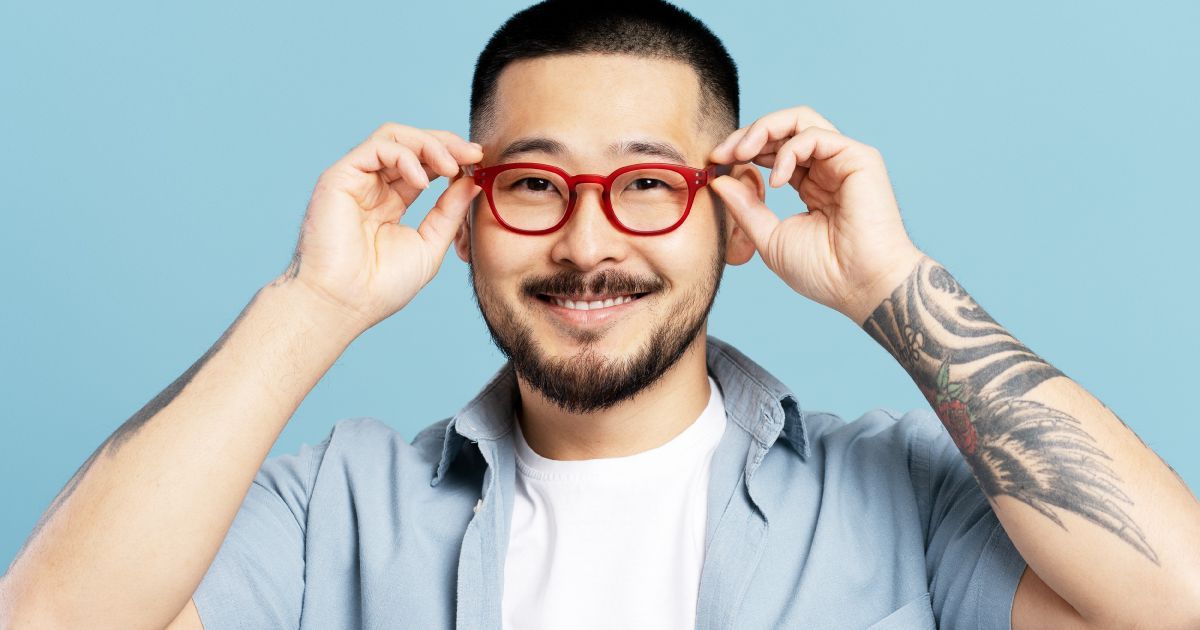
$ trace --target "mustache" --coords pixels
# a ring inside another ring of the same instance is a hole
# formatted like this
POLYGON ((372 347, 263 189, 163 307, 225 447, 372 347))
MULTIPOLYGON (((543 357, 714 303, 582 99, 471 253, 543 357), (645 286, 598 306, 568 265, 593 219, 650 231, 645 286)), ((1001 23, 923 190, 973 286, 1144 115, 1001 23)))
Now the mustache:
POLYGON ((521 283, 521 289, 526 296, 535 297, 541 294, 564 295, 601 295, 647 293, 664 289, 666 284, 661 278, 650 276, 638 276, 611 269, 590 275, 569 270, 563 270, 550 275, 528 278, 521 283))

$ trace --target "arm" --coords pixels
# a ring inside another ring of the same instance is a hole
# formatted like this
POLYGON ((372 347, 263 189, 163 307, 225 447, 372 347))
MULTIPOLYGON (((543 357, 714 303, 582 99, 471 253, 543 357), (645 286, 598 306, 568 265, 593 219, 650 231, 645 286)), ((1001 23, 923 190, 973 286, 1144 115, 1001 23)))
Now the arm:
POLYGON ((865 295, 861 307, 845 313, 881 344, 910 374, 952 436, 1001 523, 1029 565, 1014 604, 1014 628, 1024 619, 1043 621, 1059 596, 1091 627, 1128 627, 1148 623, 1157 628, 1196 627, 1200 620, 1200 505, 1181 478, 1134 434, 1120 418, 1071 379, 1032 352, 996 323, 937 261, 923 255, 907 275, 878 285, 887 294, 865 295))
POLYGON ((216 555, 274 441, 296 408, 341 353, 359 334, 401 309, 433 278, 479 187, 468 178, 457 179, 462 164, 479 162, 482 149, 447 131, 418 129, 389 122, 320 175, 312 195, 291 264, 281 277, 263 287, 218 341, 196 363, 118 429, 86 460, 47 510, 0 583, 0 627, 160 628, 196 612, 190 600, 216 555), (455 178, 415 230, 398 220, 437 174, 455 178))
POLYGON ((842 135, 833 124, 807 106, 769 113, 726 137, 710 153, 709 160, 721 164, 746 161, 772 169, 771 185, 791 185, 808 209, 781 219, 763 203, 765 196, 757 170, 739 167, 709 184, 737 221, 730 242, 748 239, 768 267, 798 293, 841 312, 882 343, 920 386, 955 440, 1002 526, 1030 568, 1018 586, 1012 619, 1045 627, 1200 627, 1200 506, 1181 479, 1106 407, 1077 384, 1023 346, 976 305, 949 273, 922 253, 908 238, 880 150, 842 135))
POLYGON ((97 618, 114 627, 163 627, 186 605, 216 553, 256 473, 284 425, 307 394, 358 333, 338 310, 294 283, 281 278, 263 287, 219 340, 195 364, 121 426, 84 463, 47 510, 5 577, 4 589, 13 595, 12 618, 15 626, 96 627, 97 618))

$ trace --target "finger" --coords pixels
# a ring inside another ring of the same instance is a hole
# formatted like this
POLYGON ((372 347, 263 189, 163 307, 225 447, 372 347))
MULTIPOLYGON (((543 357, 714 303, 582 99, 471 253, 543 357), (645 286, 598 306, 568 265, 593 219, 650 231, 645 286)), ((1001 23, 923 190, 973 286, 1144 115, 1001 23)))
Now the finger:
POLYGON ((836 132, 821 128, 809 127, 787 142, 778 155, 770 181, 772 186, 776 186, 792 179, 794 169, 798 166, 811 167, 812 160, 826 161, 830 167, 825 174, 831 180, 820 183, 834 185, 860 168, 855 158, 871 148, 850 139, 836 132))
POLYGON ((391 140, 406 146, 418 156, 420 162, 432 180, 438 175, 452 176, 459 169, 458 162, 442 140, 428 130, 392 123, 388 123, 379 128, 371 137, 391 140))
POLYGON ((801 185, 805 182, 809 175, 810 169, 806 167, 797 167, 794 173, 788 183, 799 192, 801 185))
POLYGON ((420 155, 422 163, 429 166, 434 173, 449 177, 459 170, 458 162, 442 140, 438 138, 425 129, 414 129, 397 140, 407 144, 413 150, 420 155))
POLYGON ((435 205, 427 214, 418 227, 418 232, 428 245, 440 264, 441 257, 447 250, 464 219, 473 199, 482 189, 472 181, 464 178, 456 181, 447 188, 438 199, 435 205))
MULTIPOLYGON (((406 206, 411 204, 420 194, 424 189, 411 183, 405 178, 396 178, 400 176, 394 176, 389 179, 389 185, 401 198, 406 206)), ((439 176, 429 165, 422 165, 427 177, 427 181, 431 181, 439 176)), ((464 174, 460 168, 449 180, 451 184, 455 181, 464 176, 464 174)))
POLYGON ((754 192, 739 180, 729 176, 722 176, 715 179, 710 185, 722 199, 737 223, 747 235, 760 254, 766 254, 771 235, 780 221, 778 217, 758 199, 754 192))
POLYGON ((459 164, 471 164, 479 162, 483 155, 483 148, 480 144, 468 141, 450 131, 440 130, 428 130, 428 132, 441 140, 459 164))
POLYGON ((770 113, 760 118, 750 125, 737 143, 728 149, 730 158, 734 160, 747 160, 762 152, 777 152, 778 147, 789 138, 810 127, 815 127, 837 132, 836 128, 826 119, 807 106, 803 106, 770 113))
POLYGON ((482 158, 482 148, 476 149, 476 145, 467 142, 451 132, 440 130, 421 130, 427 135, 431 154, 437 154, 437 173, 450 179, 461 172, 460 164, 473 163, 482 158))
POLYGON ((711 151, 709 157, 709 161, 719 163, 726 163, 732 159, 731 153, 731 149, 739 142, 746 132, 748 126, 737 129, 733 132, 715 147, 711 151))
POLYGON ((377 173, 386 178, 388 173, 398 173, 415 186, 423 189, 428 186, 429 181, 418 159, 409 148, 394 141, 377 138, 370 138, 349 152, 345 159, 347 164, 360 172, 373 175, 377 173))
MULTIPOLYGON (((384 138, 396 141, 407 146, 419 155, 423 144, 439 139, 454 161, 453 167, 457 170, 459 164, 473 163, 481 159, 483 147, 477 143, 470 142, 449 131, 433 129, 424 129, 390 122, 382 125, 372 133, 371 137, 384 138)), ((442 170, 430 169, 431 173, 444 171, 446 164, 443 156, 442 165, 432 164, 442 170)))
MULTIPOLYGON (((718 163, 727 163, 735 160, 732 151, 744 137, 749 127, 733 132, 728 140, 728 145, 724 142, 713 149, 709 157, 710 161, 718 163)), ((777 152, 779 146, 783 144, 786 138, 775 140, 769 140, 765 142, 759 152, 759 155, 773 153, 777 152)))

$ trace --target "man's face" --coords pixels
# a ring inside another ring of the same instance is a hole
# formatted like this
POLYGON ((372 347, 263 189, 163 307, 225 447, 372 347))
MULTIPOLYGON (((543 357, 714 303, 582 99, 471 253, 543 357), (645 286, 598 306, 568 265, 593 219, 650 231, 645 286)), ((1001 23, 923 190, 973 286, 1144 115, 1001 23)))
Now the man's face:
MULTIPOLYGON (((460 257, 469 262, 476 298, 493 339, 526 382, 564 410, 575 412, 596 411, 628 399, 661 376, 691 345, 700 341, 726 259, 726 242, 733 229, 714 212, 715 195, 705 187, 698 192, 686 221, 676 230, 656 236, 629 235, 620 231, 605 218, 599 185, 582 184, 571 219, 559 230, 545 235, 523 235, 509 231, 495 220, 482 193, 476 198, 469 229, 464 229, 455 243, 460 257), (575 303, 614 299, 614 306, 582 310, 562 305, 568 299, 575 303)), ((699 83, 693 69, 684 63, 620 55, 568 55, 518 61, 505 68, 497 83, 497 116, 488 136, 477 140, 485 147, 482 166, 528 160, 554 165, 572 174, 608 174, 620 166, 641 162, 673 162, 665 156, 634 152, 608 153, 609 144, 630 141, 665 143, 677 149, 689 167, 705 167, 707 154, 720 139, 699 131, 699 83), (565 152, 530 151, 499 157, 512 142, 535 137, 551 139, 565 146, 565 152)), ((753 254, 741 243, 730 262, 742 263, 753 254)))

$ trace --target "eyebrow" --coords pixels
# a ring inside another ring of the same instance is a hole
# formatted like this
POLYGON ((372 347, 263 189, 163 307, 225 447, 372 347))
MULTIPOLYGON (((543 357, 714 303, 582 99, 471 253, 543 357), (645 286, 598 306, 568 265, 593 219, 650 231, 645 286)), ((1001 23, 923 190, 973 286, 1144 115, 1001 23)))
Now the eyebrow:
MULTIPOLYGON (((607 147, 607 154, 614 157, 627 154, 635 154, 655 157, 671 162, 687 166, 687 161, 682 152, 671 143, 653 140, 639 139, 614 142, 607 147)), ((499 161, 504 162, 519 154, 534 152, 541 152, 560 157, 568 152, 566 145, 551 138, 539 136, 519 138, 506 146, 499 156, 499 161)))

